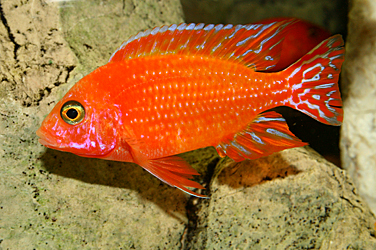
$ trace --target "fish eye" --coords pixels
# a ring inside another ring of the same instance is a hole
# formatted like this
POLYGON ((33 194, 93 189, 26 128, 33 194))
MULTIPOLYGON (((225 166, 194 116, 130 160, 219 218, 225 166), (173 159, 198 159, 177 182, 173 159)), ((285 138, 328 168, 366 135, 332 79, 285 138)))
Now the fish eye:
POLYGON ((85 110, 84 108, 79 102, 75 101, 67 101, 62 107, 60 111, 61 118, 67 123, 71 125, 75 125, 81 122, 85 116, 85 110))

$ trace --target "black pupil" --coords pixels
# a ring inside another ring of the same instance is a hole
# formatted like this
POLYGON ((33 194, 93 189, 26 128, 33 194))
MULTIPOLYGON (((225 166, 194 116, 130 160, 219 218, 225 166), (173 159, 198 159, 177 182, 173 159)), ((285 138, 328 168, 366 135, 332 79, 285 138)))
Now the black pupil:
POLYGON ((77 118, 78 114, 77 110, 72 108, 70 109, 66 112, 67 117, 71 119, 73 119, 77 118))

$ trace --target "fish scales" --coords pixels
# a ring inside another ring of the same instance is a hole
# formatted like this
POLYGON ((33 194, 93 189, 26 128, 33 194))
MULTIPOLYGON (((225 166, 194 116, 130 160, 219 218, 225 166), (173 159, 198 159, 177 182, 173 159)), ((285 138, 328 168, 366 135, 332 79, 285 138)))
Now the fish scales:
POLYGON ((277 75, 273 78, 266 78, 265 74, 256 72, 242 65, 222 60, 198 57, 169 56, 162 58, 143 58, 135 60, 122 62, 117 66, 113 65, 107 74, 117 83, 112 91, 114 96, 108 99, 118 104, 122 113, 130 122, 130 127, 134 132, 137 138, 145 141, 140 148, 147 156, 158 158, 181 153, 200 147, 217 145, 222 137, 239 130, 247 124, 258 114, 263 111, 279 105, 288 98, 291 91, 282 91, 288 89, 287 82, 277 75), (127 68, 127 74, 123 73, 116 68, 127 68), (136 68, 140 65, 148 65, 147 68, 136 68))

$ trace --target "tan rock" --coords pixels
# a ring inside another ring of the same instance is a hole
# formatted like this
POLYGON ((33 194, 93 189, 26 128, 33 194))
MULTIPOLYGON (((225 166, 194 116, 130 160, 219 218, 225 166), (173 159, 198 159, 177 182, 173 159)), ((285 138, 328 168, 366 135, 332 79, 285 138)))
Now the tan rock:
POLYGON ((376 1, 354 0, 350 1, 351 5, 349 16, 349 29, 346 47, 346 53, 342 76, 342 82, 344 97, 344 121, 341 133, 342 166, 348 170, 356 185, 360 194, 369 204, 374 214, 376 214, 376 97, 376 52, 375 48, 376 42, 376 1))
POLYGON ((188 248, 197 249, 376 249, 376 239, 373 224, 376 219, 372 214, 367 205, 359 197, 351 180, 346 173, 327 161, 311 149, 307 147, 287 150, 257 160, 235 163, 227 158, 221 160, 217 167, 210 186, 211 200, 203 201, 205 205, 197 212, 198 223, 191 234, 192 239, 188 243, 188 248))
POLYGON ((163 185, 154 177, 136 165, 82 158, 74 155, 46 149, 38 143, 35 133, 43 118, 73 83, 92 68, 106 62, 112 53, 131 33, 167 22, 182 22, 182 14, 179 1, 175 0, 166 1, 104 1, 67 1, 58 6, 54 1, 11 1, 1 2, 1 12, 4 16, 0 24, 1 82, 0 91, 0 249, 75 249, 79 248, 102 249, 154 249, 159 248, 178 249, 182 245, 181 240, 187 222, 185 205, 188 197, 180 191, 163 185), (63 20, 67 20, 62 29, 59 19, 61 13, 63 20), (98 15, 98 10, 102 10, 103 15, 98 15), (69 47, 64 37, 68 37, 69 47), (73 36, 78 39, 72 42, 73 36), (68 77, 70 82, 66 84, 68 77))

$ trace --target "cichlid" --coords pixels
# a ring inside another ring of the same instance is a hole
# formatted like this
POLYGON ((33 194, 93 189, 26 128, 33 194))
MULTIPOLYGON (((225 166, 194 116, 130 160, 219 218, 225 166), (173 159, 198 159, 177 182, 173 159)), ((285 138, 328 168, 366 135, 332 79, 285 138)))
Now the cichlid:
POLYGON ((190 179, 198 173, 182 159, 174 155, 203 147, 214 146, 221 157, 228 156, 236 161, 259 158, 285 149, 307 145, 291 133, 283 117, 270 109, 283 105, 297 109, 323 123, 338 126, 343 120, 342 103, 337 83, 344 56, 343 40, 339 34, 326 39, 292 65, 280 72, 262 72, 272 69, 279 62, 283 40, 296 20, 290 19, 266 24, 226 25, 183 24, 158 27, 138 34, 128 39, 114 53, 107 64, 98 68, 75 84, 57 104, 43 122, 37 133, 40 143, 50 148, 73 153, 81 156, 136 163, 166 183, 198 197, 206 197, 187 188, 204 188, 190 179))

